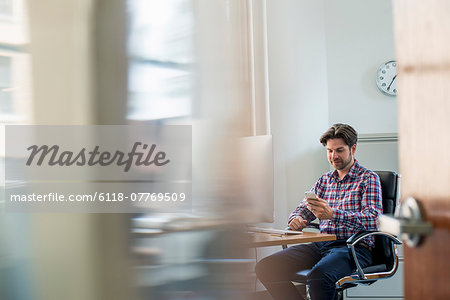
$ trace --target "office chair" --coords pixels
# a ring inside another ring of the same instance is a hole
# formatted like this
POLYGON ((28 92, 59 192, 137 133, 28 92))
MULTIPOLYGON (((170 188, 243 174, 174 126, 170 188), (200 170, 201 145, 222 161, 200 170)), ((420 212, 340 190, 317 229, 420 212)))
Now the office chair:
MULTIPOLYGON (((355 270, 353 274, 344 277, 336 281, 337 299, 343 299, 343 291, 348 288, 354 287, 361 284, 366 285, 372 284, 378 280, 392 277, 397 272, 399 261, 396 245, 402 244, 400 240, 391 234, 378 231, 374 232, 365 232, 356 233, 347 240, 347 244, 351 260, 355 270), (355 249, 355 245, 367 236, 375 236, 375 247, 372 252, 373 264, 365 268, 361 268, 356 255, 355 249)), ((394 172, 388 171, 375 171, 380 178, 382 192, 383 214, 394 214, 397 204, 397 198, 399 187, 399 175, 394 172)), ((307 284, 307 276, 311 270, 304 270, 297 273, 297 278, 293 281, 298 283, 307 284)))

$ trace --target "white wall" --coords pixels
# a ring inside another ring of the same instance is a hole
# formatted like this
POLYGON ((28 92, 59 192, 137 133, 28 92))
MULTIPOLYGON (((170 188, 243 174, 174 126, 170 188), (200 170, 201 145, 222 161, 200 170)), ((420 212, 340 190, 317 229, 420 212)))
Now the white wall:
POLYGON ((395 58, 392 27, 392 11, 391 0, 342 0, 338 1, 326 0, 325 5, 325 17, 329 106, 329 124, 340 122, 351 124, 360 133, 390 133, 397 132, 397 102, 396 97, 386 96, 379 91, 375 84, 377 68, 383 63, 395 58))
MULTIPOLYGON (((394 58, 391 7, 391 0, 342 0, 338 1, 326 0, 267 0, 269 77, 271 112, 271 123, 274 145, 275 169, 275 220, 274 227, 285 226, 288 214, 295 208, 302 196, 304 191, 310 188, 320 175, 329 169, 325 151, 318 141, 321 134, 332 124, 339 122, 349 123, 355 127, 359 133, 392 133, 397 131, 397 107, 396 98, 386 96, 378 91, 375 82, 375 74, 380 64, 394 58)), ((365 157, 370 157, 370 153, 365 153, 365 157)))
POLYGON ((323 1, 269 0, 267 4, 268 39, 268 48, 271 124, 273 138, 275 165, 274 163, 275 201, 275 226, 285 226, 288 214, 295 208, 304 193, 328 167, 322 148, 318 141, 318 137, 328 126, 328 106, 326 52, 323 1))

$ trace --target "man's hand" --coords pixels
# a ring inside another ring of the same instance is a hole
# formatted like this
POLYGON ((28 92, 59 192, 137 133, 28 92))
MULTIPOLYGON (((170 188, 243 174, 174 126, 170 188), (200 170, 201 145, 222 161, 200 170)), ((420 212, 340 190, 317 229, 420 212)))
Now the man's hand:
POLYGON ((332 219, 333 215, 333 211, 331 207, 329 206, 328 202, 322 199, 307 199, 307 207, 319 220, 332 219))
POLYGON ((304 220, 302 217, 298 216, 294 218, 293 218, 289 224, 289 228, 292 230, 301 230, 307 226, 307 220, 304 220))

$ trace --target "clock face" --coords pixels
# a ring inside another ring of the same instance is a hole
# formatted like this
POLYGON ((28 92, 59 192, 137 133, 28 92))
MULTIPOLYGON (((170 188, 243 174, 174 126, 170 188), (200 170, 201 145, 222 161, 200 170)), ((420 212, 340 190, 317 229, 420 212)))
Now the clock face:
POLYGON ((377 72, 377 77, 376 82, 379 89, 384 93, 391 96, 397 96, 397 65, 396 61, 392 60, 385 63, 380 66, 377 72))

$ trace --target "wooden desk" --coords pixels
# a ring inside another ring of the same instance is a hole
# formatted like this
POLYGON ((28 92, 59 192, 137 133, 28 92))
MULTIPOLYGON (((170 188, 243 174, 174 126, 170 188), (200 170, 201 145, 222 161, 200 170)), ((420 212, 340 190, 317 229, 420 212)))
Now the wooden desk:
POLYGON ((332 234, 326 234, 311 232, 303 232, 303 234, 281 235, 275 235, 267 233, 257 233, 252 234, 252 238, 249 244, 252 248, 283 245, 316 242, 336 240, 336 236, 332 234))

